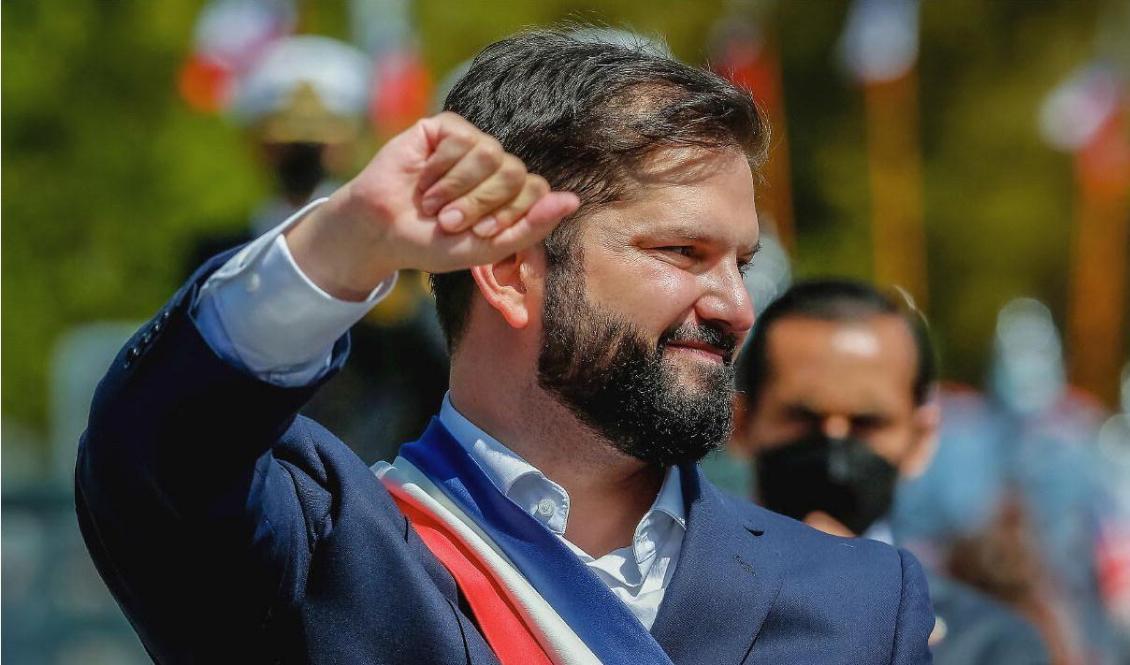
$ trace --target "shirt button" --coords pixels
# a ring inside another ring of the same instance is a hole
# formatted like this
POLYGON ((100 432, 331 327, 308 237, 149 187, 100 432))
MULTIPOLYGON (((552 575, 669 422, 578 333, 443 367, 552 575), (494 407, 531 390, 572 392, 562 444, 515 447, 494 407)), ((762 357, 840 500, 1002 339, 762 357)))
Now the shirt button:
POLYGON ((554 515, 556 507, 553 501, 548 498, 542 498, 537 505, 537 513, 543 517, 548 518, 554 515))

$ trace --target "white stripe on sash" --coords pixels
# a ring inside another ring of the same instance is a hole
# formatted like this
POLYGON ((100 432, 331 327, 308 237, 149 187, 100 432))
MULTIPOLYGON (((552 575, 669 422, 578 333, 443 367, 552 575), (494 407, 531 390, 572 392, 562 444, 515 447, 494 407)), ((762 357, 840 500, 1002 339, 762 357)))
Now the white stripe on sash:
POLYGON ((382 461, 372 466, 372 471, 382 483, 398 487, 444 523, 450 530, 488 566, 501 583, 507 594, 553 662, 559 665, 600 665, 600 661, 570 627, 533 587, 482 529, 472 520, 427 477, 406 459, 397 456, 392 465, 382 461))

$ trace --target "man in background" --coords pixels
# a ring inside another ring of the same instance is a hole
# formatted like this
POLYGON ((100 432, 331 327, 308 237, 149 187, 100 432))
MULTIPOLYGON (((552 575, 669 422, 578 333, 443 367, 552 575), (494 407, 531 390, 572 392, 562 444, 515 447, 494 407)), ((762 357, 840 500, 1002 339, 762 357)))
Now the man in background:
MULTIPOLYGON (((798 283, 765 310, 753 331, 743 364, 747 393, 739 395, 732 447, 755 458, 757 496, 767 508, 805 522, 828 533, 848 537, 860 536, 892 542, 888 521, 899 477, 915 477, 928 464, 937 434, 941 411, 932 397, 935 379, 934 355, 922 320, 867 284, 849 281, 824 280, 798 283)), ((937 663, 967 665, 1050 662, 1037 632, 1018 616, 959 583, 934 575, 928 578, 937 620, 930 642, 937 663)))

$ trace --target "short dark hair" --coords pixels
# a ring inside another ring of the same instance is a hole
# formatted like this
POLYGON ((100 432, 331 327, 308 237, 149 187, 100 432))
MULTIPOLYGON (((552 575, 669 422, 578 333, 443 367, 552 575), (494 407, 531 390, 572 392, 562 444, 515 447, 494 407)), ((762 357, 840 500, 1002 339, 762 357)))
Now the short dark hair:
POLYGON ((798 282, 767 307, 757 320, 740 362, 740 374, 743 390, 753 405, 757 403, 771 370, 768 358, 768 338, 774 323, 785 318, 796 317, 838 322, 855 322, 885 315, 900 317, 906 323, 914 341, 917 359, 916 370, 912 388, 915 403, 921 405, 928 399, 931 388, 936 380, 937 362, 925 318, 906 298, 885 294, 873 286, 864 282, 845 279, 817 279, 798 282))
MULTIPOLYGON (((749 92, 706 70, 686 65, 662 54, 651 44, 626 45, 587 38, 570 28, 529 30, 493 43, 476 56, 466 74, 453 86, 443 106, 499 140, 505 150, 522 159, 529 171, 545 178, 553 189, 573 191, 582 199, 576 218, 593 208, 622 199, 633 175, 648 158, 668 148, 741 149, 754 169, 764 160, 768 146, 769 126, 749 92)), ((468 270, 430 276, 438 314, 450 348, 464 332, 475 285, 468 270)), ((562 223, 545 240, 551 270, 565 262, 575 250, 576 224, 562 223)))

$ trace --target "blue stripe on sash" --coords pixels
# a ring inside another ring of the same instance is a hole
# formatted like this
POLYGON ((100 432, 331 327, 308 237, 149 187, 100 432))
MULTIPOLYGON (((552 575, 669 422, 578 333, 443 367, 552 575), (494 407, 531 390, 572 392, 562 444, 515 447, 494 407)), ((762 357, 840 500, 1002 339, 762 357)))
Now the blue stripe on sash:
POLYGON ((489 535, 534 587, 605 665, 671 664, 670 660, 658 643, 630 611, 586 565, 552 532, 500 492, 481 469, 438 420, 434 418, 419 441, 401 447, 400 454, 431 479, 489 535))

